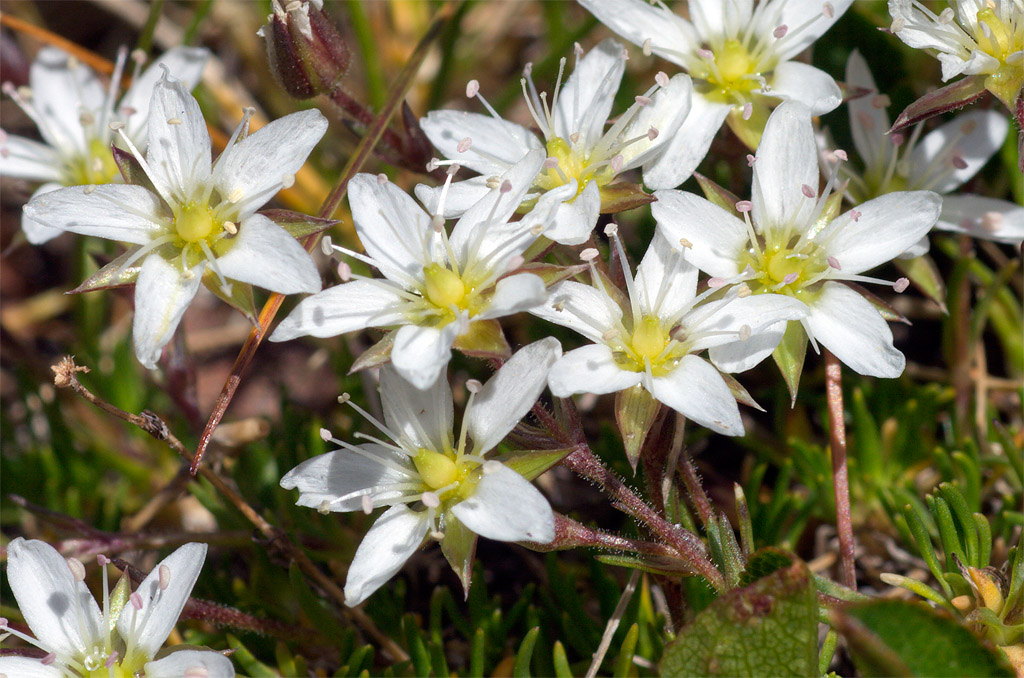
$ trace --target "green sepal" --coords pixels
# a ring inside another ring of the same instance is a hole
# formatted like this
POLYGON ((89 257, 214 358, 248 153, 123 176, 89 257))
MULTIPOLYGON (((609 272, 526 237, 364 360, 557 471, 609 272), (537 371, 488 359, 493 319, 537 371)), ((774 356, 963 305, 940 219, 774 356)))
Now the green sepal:
POLYGON ((767 411, 757 403, 745 388, 730 374, 719 371, 720 375, 730 390, 734 398, 740 403, 763 412, 767 411))
POLYGON ((739 197, 700 173, 694 172, 693 175, 697 180, 708 201, 736 216, 740 216, 735 207, 736 203, 740 201, 739 197))
POLYGON ((574 447, 549 450, 531 450, 511 452, 495 458, 530 482, 557 464, 566 456, 575 449, 574 447))
POLYGON ((784 379, 791 397, 791 406, 795 405, 798 392, 800 379, 806 355, 808 339, 802 324, 798 321, 789 321, 782 340, 773 352, 772 356, 784 379))
POLYGON ((141 259, 126 267, 122 265, 127 261, 141 248, 141 244, 131 247, 112 261, 102 267, 77 287, 65 294, 78 294, 86 292, 115 288, 135 284, 142 265, 141 259))
POLYGON ((222 288, 220 280, 211 268, 207 268, 203 274, 202 283, 217 297, 240 312, 254 325, 258 323, 252 285, 234 280, 228 279, 227 283, 230 289, 226 291, 222 288))
POLYGON ((441 528, 444 535, 440 542, 442 552, 463 586, 465 599, 468 599, 472 576, 472 570, 477 540, 477 535, 459 521, 451 511, 445 511, 441 528))
POLYGON ((109 611, 108 623, 111 630, 116 628, 117 621, 124 607, 127 603, 131 595, 130 578, 127 572, 123 572, 108 597, 109 611))
POLYGON ((818 220, 812 228, 810 233, 815 234, 819 232, 837 217, 841 208, 843 198, 843 194, 840 190, 830 194, 826 201, 818 220))
POLYGON ((394 331, 389 331, 375 344, 361 353, 359 357, 353 362, 348 374, 352 374, 361 370, 380 366, 390 361, 390 357, 396 332, 394 331))
POLYGON ((526 264, 518 269, 513 273, 529 273, 540 277, 548 288, 557 283, 574 277, 590 268, 585 264, 568 266, 564 266, 540 262, 526 264))
POLYGON ((924 95, 908 106, 898 117, 888 133, 899 132, 919 122, 936 115, 960 108, 979 99, 986 92, 986 74, 977 74, 965 77, 951 84, 924 95))
POLYGON ((601 203, 600 214, 614 214, 626 211, 652 203, 656 200, 654 196, 645 192, 640 184, 622 183, 617 183, 604 186, 600 190, 601 203))
POLYGON ((300 239, 325 231, 340 223, 340 220, 327 219, 315 217, 284 209, 266 209, 258 212, 286 230, 293 238, 300 239))
POLYGON ((949 313, 945 302, 946 296, 946 289, 945 284, 932 258, 928 254, 910 259, 894 259, 893 262, 918 290, 928 298, 939 306, 944 315, 949 313))
POLYGON ((454 348, 467 355, 483 358, 501 358, 506 359, 511 356, 511 349, 505 337, 499 321, 493 319, 472 321, 467 331, 456 338, 453 344, 454 348))
POLYGON ((612 566, 638 570, 646 573, 673 577, 686 576, 694 576, 695 574, 690 566, 682 560, 664 556, 651 555, 635 556, 608 554, 594 555, 596 561, 612 566))
POLYGON ((742 108, 735 108, 727 115, 726 122, 735 135, 752 151, 758 148, 771 110, 767 105, 761 102, 762 98, 756 98, 752 104, 751 116, 747 119, 743 120, 742 108))
POLYGON ((159 195, 149 176, 147 175, 138 159, 131 153, 121 149, 115 145, 111 145, 111 149, 114 161, 125 183, 143 187, 155 194, 159 195))
POLYGON ((615 416, 622 438, 627 458, 635 474, 641 449, 655 420, 662 405, 642 385, 636 385, 616 393, 615 406, 615 416))

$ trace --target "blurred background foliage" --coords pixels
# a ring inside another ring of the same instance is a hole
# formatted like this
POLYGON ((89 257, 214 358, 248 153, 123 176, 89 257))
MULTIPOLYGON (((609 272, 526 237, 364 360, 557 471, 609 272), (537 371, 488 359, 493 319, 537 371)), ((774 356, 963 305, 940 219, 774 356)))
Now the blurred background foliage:
MULTIPOLYGON (((3 181, 0 388, 0 525, 4 542, 21 535, 59 544, 66 554, 116 554, 146 571, 162 550, 196 539, 210 543, 210 554, 180 630, 185 642, 233 650, 236 667, 246 675, 580 675, 587 669, 631 572, 585 551, 539 554, 514 545, 482 541, 468 600, 437 548, 427 547, 363 606, 368 620, 410 657, 404 660, 387 651, 310 581, 208 481, 191 479, 172 449, 65 391, 54 390, 50 366, 66 353, 91 370, 80 379, 94 394, 129 412, 153 411, 191 449, 249 329, 248 321, 207 294, 193 303, 173 352, 173 369, 150 373, 137 364, 130 345, 131 295, 125 292, 63 295, 120 250, 112 243, 67 234, 40 248, 15 243, 20 205, 32 189, 21 181, 3 181)), ((1008 608, 1020 605, 1019 550, 1024 479, 1021 377, 1024 373, 1019 249, 935 234, 931 252, 946 282, 950 314, 913 292, 894 301, 909 322, 891 326, 909 364, 902 378, 882 381, 845 374, 851 488, 860 591, 885 598, 924 597, 1000 645, 999 628, 1020 628, 1008 608), (979 621, 978 582, 964 568, 1002 572, 1008 606, 979 621), (959 566, 948 554, 968 552, 959 566)), ((278 487, 280 476, 300 462, 326 450, 319 427, 345 440, 364 425, 336 404, 339 393, 376 407, 369 374, 347 375, 352 360, 377 337, 352 336, 263 345, 246 376, 206 461, 263 518, 301 546, 323 571, 339 583, 371 518, 358 513, 326 515, 294 506, 295 495, 278 487)), ((215 54, 196 93, 212 128, 229 132, 249 104, 263 121, 318 104, 335 123, 280 204, 314 214, 359 139, 327 101, 295 102, 271 78, 257 30, 271 10, 269 1, 199 0, 32 2, 5 0, 3 12, 58 34, 109 60, 121 44, 159 51, 175 44, 207 45, 215 54)), ((685 443, 716 510, 725 514, 715 533, 743 531, 735 487, 745 496, 753 548, 777 547, 798 555, 815 575, 831 577, 837 554, 822 361, 811 355, 794 407, 770 360, 740 378, 766 412, 743 408, 748 435, 734 441, 688 426, 685 443)), ((463 92, 470 78, 503 116, 528 121, 518 78, 526 62, 548 90, 575 41, 588 48, 611 33, 570 2, 459 2, 416 77, 407 102, 418 116, 440 106, 480 110, 463 92)), ((419 0, 326 3, 353 55, 345 90, 375 111, 442 3, 419 0)), ((654 675, 667 641, 715 597, 703 580, 644 574, 623 612, 600 672, 612 675, 654 675)), ((937 61, 877 30, 890 22, 883 2, 857 2, 810 55, 812 62, 841 81, 850 50, 861 49, 896 112, 939 82, 937 61)), ((636 524, 614 510, 596 489, 559 466, 537 481, 558 512, 613 532, 638 536, 636 524)), ((611 398, 584 398, 580 402, 592 448, 635 488, 646 484, 628 465, 613 420, 611 398)), ((699 171, 741 196, 750 193, 746 150, 724 129, 699 171)), ((1024 200, 1012 132, 1004 150, 965 189, 997 197, 1024 200)), ((39 39, 4 28, 2 80, 22 84, 39 39)), ((625 108, 667 64, 631 48, 618 109, 625 108)), ((519 316, 504 323, 513 347, 552 333, 569 349, 581 343, 574 334, 519 316)), ((654 228, 648 209, 643 208, 617 216, 632 256, 638 260, 654 228)), ((450 368, 458 408, 466 378, 486 378, 489 365, 457 355, 450 368)), ((406 188, 428 177, 372 159, 364 170, 386 173, 406 188)), ((0 102, 5 131, 31 134, 32 126, 8 98, 0 102)), ((692 505, 681 492, 669 517, 705 534, 692 505)), ((842 148, 851 146, 843 106, 823 119, 842 148)), ((331 237, 357 248, 345 208, 331 237)), ((0 615, 20 619, 4 579, 0 615)), ((831 668, 850 674, 849 659, 840 653, 831 668)), ((327 285, 340 278, 319 254, 327 285)), ((700 192, 693 179, 681 188, 700 192)))

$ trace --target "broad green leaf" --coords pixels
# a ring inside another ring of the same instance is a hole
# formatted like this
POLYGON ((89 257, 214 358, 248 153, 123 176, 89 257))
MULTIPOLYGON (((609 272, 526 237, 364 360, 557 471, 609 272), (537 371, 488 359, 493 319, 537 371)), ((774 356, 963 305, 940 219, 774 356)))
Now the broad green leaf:
POLYGON ((985 644, 949 615, 917 602, 893 600, 877 600, 849 606, 832 613, 832 621, 849 645, 854 661, 863 675, 951 677, 959 676, 1012 678, 1015 674, 1002 655, 985 644))
POLYGON ((945 303, 946 295, 946 289, 945 284, 933 260, 929 254, 918 257, 907 259, 894 258, 893 262, 918 290, 932 301, 938 305, 944 314, 949 312, 945 303))
POLYGON ((797 321, 789 321, 783 338, 773 353, 772 356, 784 379, 791 397, 791 405, 795 405, 803 366, 806 355, 808 338, 801 323, 797 321))
POLYGON ((662 676, 817 676, 818 649, 817 645, 818 603, 810 572, 802 562, 797 562, 758 580, 746 587, 735 589, 717 598, 689 624, 666 649, 659 669, 662 676))
POLYGON ((772 548, 764 548, 752 554, 747 563, 746 569, 741 579, 741 584, 745 586, 750 584, 783 568, 792 567, 795 558, 784 551, 772 548))

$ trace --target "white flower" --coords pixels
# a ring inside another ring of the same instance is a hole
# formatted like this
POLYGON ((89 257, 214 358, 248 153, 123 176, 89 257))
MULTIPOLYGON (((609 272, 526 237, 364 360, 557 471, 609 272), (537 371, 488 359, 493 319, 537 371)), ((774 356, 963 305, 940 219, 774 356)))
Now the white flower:
MULTIPOLYGON (((676 191, 659 191, 652 211, 660 227, 673 238, 686 238, 694 243, 690 259, 703 271, 718 277, 742 276, 756 293, 771 292, 793 296, 807 304, 810 313, 801 321, 811 341, 818 341, 859 374, 892 378, 902 373, 906 359, 893 345, 892 333, 873 304, 839 280, 888 283, 860 274, 901 254, 927 233, 938 217, 941 199, 931 191, 892 192, 867 202, 831 220, 821 218, 835 177, 834 173, 822 196, 818 196, 818 168, 810 111, 798 102, 787 102, 778 107, 769 120, 754 163, 752 199, 736 204, 747 222, 695 195, 676 191)), ((900 292, 908 282, 903 278, 894 285, 900 292)))
POLYGON ((659 160, 645 171, 645 183, 652 188, 674 188, 687 178, 705 156, 714 136, 725 120, 747 145, 755 149, 769 111, 780 99, 804 102, 816 116, 835 109, 841 102, 841 92, 832 78, 823 71, 792 59, 815 41, 845 12, 853 0, 763 0, 755 6, 752 0, 689 0, 690 22, 682 18, 660 3, 653 5, 644 0, 580 0, 583 5, 612 30, 633 43, 683 68, 694 79, 692 110, 680 130, 659 160))
MULTIPOLYGON (((433 111, 420 121, 423 131, 446 158, 483 175, 451 186, 444 216, 456 216, 486 193, 489 177, 503 173, 532 149, 545 148, 548 157, 531 190, 529 199, 575 180, 579 191, 561 206, 553 228, 544 236, 560 243, 572 245, 586 242, 597 221, 605 189, 625 170, 641 167, 646 171, 658 159, 669 140, 674 139, 690 108, 691 84, 687 76, 671 78, 659 73, 658 84, 643 94, 605 130, 622 76, 627 56, 619 43, 608 39, 580 58, 581 50, 577 48, 578 63, 573 73, 561 87, 562 59, 558 82, 551 101, 537 93, 529 64, 524 72, 523 87, 528 107, 544 139, 539 139, 530 129, 502 119, 482 97, 474 80, 467 89, 467 95, 478 96, 491 115, 452 111, 433 111)), ((436 205, 438 189, 419 185, 417 195, 428 206, 436 205)))
POLYGON ((410 387, 390 366, 381 370, 380 392, 385 415, 383 424, 356 406, 356 409, 393 442, 387 442, 367 435, 355 434, 372 442, 356 445, 333 439, 325 429, 321 435, 344 448, 310 459, 288 472, 280 482, 285 489, 300 489, 298 505, 341 512, 387 507, 364 538, 349 569, 345 588, 346 604, 353 606, 363 601, 399 570, 428 534, 442 541, 442 548, 457 572, 474 551, 471 532, 494 540, 548 543, 554 539, 554 517, 548 502, 527 480, 500 462, 485 459, 534 404, 544 387, 549 369, 562 352, 557 340, 549 337, 522 348, 481 388, 478 381, 466 385, 470 393, 457 442, 453 433, 453 400, 447 379, 441 378, 425 391, 410 387))
POLYGON ((888 5, 892 19, 891 32, 912 48, 936 50, 942 67, 942 79, 946 81, 960 74, 987 74, 986 86, 1011 108, 1024 80, 1024 0, 953 0, 939 14, 935 14, 919 2, 912 0, 889 0, 888 5))
MULTIPOLYGON (((0 673, 15 678, 124 678, 139 675, 149 678, 166 678, 199 675, 215 678, 235 676, 230 659, 217 652, 191 649, 170 652, 157 661, 152 661, 174 627, 197 579, 205 559, 207 545, 198 543, 185 544, 159 563, 130 596, 127 577, 123 578, 108 599, 107 572, 103 570, 104 601, 101 609, 84 583, 85 570, 82 563, 73 558, 66 560, 52 547, 42 541, 17 538, 8 545, 8 579, 21 613, 36 637, 29 637, 9 627, 6 620, 0 621, 0 629, 37 647, 47 653, 42 659, 10 656, 0 657, 0 673)), ((110 561, 100 555, 101 566, 110 561)))
POLYGON ((531 313, 576 331, 596 343, 566 353, 550 371, 549 384, 553 394, 561 398, 578 393, 610 394, 641 384, 654 398, 714 432, 742 436, 743 428, 735 398, 716 368, 695 354, 709 348, 712 361, 729 372, 749 369, 769 355, 782 337, 781 331, 771 331, 776 324, 802 317, 806 310, 800 301, 780 295, 751 296, 743 286, 732 287, 722 297, 703 301, 720 290, 717 286, 696 297, 697 269, 686 260, 688 253, 672 247, 662 234, 657 232, 637 271, 635 282, 631 277, 622 247, 613 228, 609 231, 618 250, 627 287, 628 299, 593 272, 597 288, 568 280, 552 287, 548 302, 531 313))
MULTIPOLYGON (((1009 121, 996 111, 972 111, 961 115, 920 138, 922 126, 916 127, 907 140, 904 134, 887 134, 890 124, 886 109, 889 98, 877 93, 874 80, 863 57, 854 50, 847 63, 846 82, 850 86, 871 90, 872 94, 849 101, 850 123, 854 145, 864 165, 863 172, 857 172, 848 164, 839 165, 840 176, 850 181, 844 194, 854 205, 893 191, 914 190, 930 190, 940 194, 951 193, 976 174, 1001 147, 1009 130, 1009 121)), ((1012 243, 1024 240, 1024 208, 1007 201, 970 194, 944 196, 937 228, 971 234, 976 237, 1012 243)), ((836 161, 836 153, 826 149, 822 155, 822 171, 830 174, 836 161)))
POLYGON ((349 183, 348 193, 356 230, 365 249, 366 256, 337 246, 335 250, 378 268, 384 279, 361 277, 326 290, 302 301, 271 335, 271 341, 284 341, 300 336, 327 337, 371 327, 397 328, 390 357, 396 370, 419 389, 433 385, 449 360, 454 341, 472 330, 472 324, 525 311, 543 302, 547 294, 543 279, 530 273, 513 273, 523 262, 522 254, 552 222, 558 204, 575 190, 574 183, 548 193, 520 221, 508 222, 519 207, 544 159, 543 152, 535 149, 498 179, 495 187, 463 214, 448 236, 442 217, 429 215, 408 195, 382 175, 359 174, 349 183))
MULTIPOLYGON (((28 88, 16 88, 6 83, 4 89, 36 124, 45 144, 0 131, 0 175, 41 182, 32 197, 67 186, 121 181, 111 153, 111 122, 123 121, 127 135, 141 151, 146 149, 149 106, 153 88, 165 69, 182 81, 187 89, 195 87, 208 56, 206 49, 179 47, 168 50, 143 72, 136 72, 131 85, 118 103, 116 98, 127 53, 121 51, 108 91, 104 89, 93 71, 59 49, 45 46, 38 54, 30 69, 28 88)), ((23 216, 22 227, 29 242, 39 245, 60 234, 60 230, 47 227, 23 216)))
POLYGON ((135 245, 117 260, 121 271, 141 261, 135 290, 134 345, 139 361, 152 370, 203 279, 211 289, 227 298, 235 293, 233 282, 257 285, 282 294, 319 291, 321 283, 313 262, 305 251, 286 231, 255 211, 290 182, 328 126, 325 118, 316 110, 293 113, 234 143, 248 123, 248 114, 215 164, 211 162, 210 139, 198 104, 179 81, 163 79, 154 87, 149 124, 149 149, 144 162, 136 150, 135 155, 156 192, 139 185, 91 185, 66 188, 36 197, 23 209, 29 217, 54 228, 128 242, 135 245))

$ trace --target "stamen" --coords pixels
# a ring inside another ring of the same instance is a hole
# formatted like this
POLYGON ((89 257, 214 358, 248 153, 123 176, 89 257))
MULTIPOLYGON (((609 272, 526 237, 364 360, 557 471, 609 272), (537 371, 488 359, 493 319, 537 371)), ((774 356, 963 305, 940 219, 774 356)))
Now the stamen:
POLYGON ((464 153, 470 149, 472 145, 472 140, 470 137, 466 137, 460 141, 457 147, 457 151, 460 153, 464 153))
POLYGON ((360 498, 361 508, 364 514, 369 515, 373 512, 373 502, 371 498, 368 494, 365 494, 360 498))
POLYGON ((910 283, 909 279, 905 277, 901 277, 893 284, 893 288, 895 292, 900 293, 904 292, 908 288, 910 283))
POLYGON ((67 559, 67 563, 73 577, 76 582, 82 582, 85 578, 85 569, 83 564, 76 558, 72 557, 67 559))
POLYGON ((425 506, 432 509, 439 507, 441 502, 437 494, 431 491, 422 492, 420 499, 425 506))
POLYGON ((788 30, 788 25, 782 24, 774 29, 773 35, 777 40, 785 36, 788 30))
POLYGON ((143 609, 143 602, 142 598, 138 592, 134 592, 129 596, 129 600, 134 609, 139 610, 143 609))
POLYGON ((815 198, 816 194, 815 190, 810 186, 806 184, 801 184, 801 191, 805 197, 810 198, 815 198))
POLYGON ((171 573, 169 567, 166 565, 162 564, 159 569, 158 574, 158 585, 161 591, 167 590, 169 586, 171 573))

